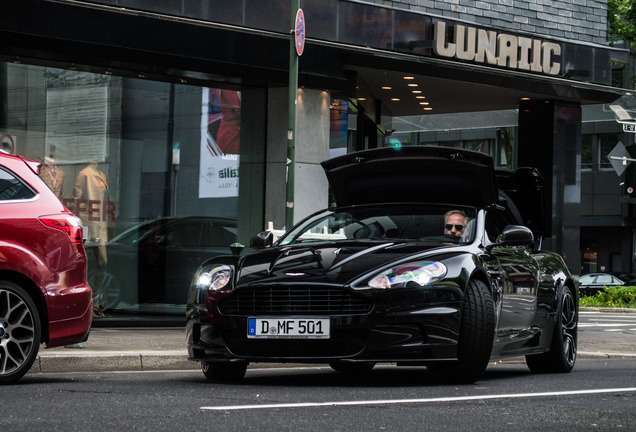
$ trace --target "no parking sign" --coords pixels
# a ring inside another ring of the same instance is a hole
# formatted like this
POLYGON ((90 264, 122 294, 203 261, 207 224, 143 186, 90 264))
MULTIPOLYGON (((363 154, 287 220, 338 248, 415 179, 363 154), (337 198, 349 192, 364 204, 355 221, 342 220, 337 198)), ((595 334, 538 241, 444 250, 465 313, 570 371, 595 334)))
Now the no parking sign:
POLYGON ((304 14, 302 9, 298 9, 296 16, 294 29, 295 45, 298 56, 301 56, 304 50, 305 40, 305 21, 304 14))

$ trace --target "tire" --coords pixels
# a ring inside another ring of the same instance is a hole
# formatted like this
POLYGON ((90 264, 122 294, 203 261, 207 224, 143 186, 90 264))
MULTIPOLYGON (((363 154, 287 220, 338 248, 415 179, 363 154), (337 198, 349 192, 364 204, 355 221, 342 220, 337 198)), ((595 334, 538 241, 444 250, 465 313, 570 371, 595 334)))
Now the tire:
POLYGON ((16 381, 29 371, 37 356, 41 339, 41 325, 39 313, 33 300, 23 288, 16 284, 6 281, 0 281, 0 384, 12 383, 16 381))
POLYGON ((564 286, 561 293, 557 316, 550 348, 548 352, 541 354, 526 356, 526 364, 533 373, 568 373, 573 369, 576 359, 578 332, 578 313, 576 303, 576 299, 569 287, 564 286))
MULTIPOLYGON (((111 310, 117 307, 120 302, 121 290, 120 284, 114 276, 108 272, 104 272, 102 276, 102 282, 101 287, 96 297, 97 306, 101 306, 105 310, 111 310)), ((96 275, 92 274, 87 281, 93 290, 96 286, 96 275)))
POLYGON ((361 374, 370 372, 375 366, 375 362, 348 362, 337 361, 333 362, 330 362, 329 365, 333 370, 340 372, 361 374))
POLYGON ((247 366, 247 362, 219 362, 201 361, 201 368, 207 380, 211 382, 239 382, 245 377, 247 366))
POLYGON ((431 363, 426 368, 435 373, 441 373, 444 380, 454 383, 472 384, 480 378, 486 370, 491 354, 494 341, 495 329, 495 311, 491 293, 483 282, 476 280, 471 280, 466 288, 461 313, 460 330, 457 349, 457 362, 431 363))

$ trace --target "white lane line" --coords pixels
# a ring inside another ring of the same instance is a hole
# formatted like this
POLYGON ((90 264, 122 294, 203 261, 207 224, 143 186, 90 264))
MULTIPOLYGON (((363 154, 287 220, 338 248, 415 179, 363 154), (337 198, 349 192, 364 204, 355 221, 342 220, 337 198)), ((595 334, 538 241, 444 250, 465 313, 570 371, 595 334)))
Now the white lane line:
POLYGON ((594 394, 636 392, 636 387, 628 388, 597 389, 551 392, 508 394, 464 396, 421 399, 374 400, 359 401, 321 402, 289 403, 275 404, 240 405, 228 406, 215 406, 201 407, 200 410, 228 411, 235 410, 272 409, 293 408, 316 407, 325 407, 373 405, 415 404, 482 400, 512 398, 526 398, 594 394))

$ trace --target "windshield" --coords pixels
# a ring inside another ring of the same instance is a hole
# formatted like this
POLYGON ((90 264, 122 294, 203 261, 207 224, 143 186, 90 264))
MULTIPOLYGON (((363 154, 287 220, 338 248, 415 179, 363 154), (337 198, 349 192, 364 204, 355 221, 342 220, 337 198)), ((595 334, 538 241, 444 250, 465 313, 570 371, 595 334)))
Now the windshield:
POLYGON ((356 240, 412 240, 434 244, 471 243, 474 237, 474 226, 475 210, 469 207, 420 205, 406 204, 404 205, 382 205, 360 206, 327 210, 309 217, 280 238, 279 244, 284 245, 314 242, 356 240))
POLYGON ((159 220, 152 220, 143 223, 139 225, 133 227, 125 231, 112 239, 111 243, 124 243, 135 244, 143 238, 150 232, 160 225, 161 221, 159 220))

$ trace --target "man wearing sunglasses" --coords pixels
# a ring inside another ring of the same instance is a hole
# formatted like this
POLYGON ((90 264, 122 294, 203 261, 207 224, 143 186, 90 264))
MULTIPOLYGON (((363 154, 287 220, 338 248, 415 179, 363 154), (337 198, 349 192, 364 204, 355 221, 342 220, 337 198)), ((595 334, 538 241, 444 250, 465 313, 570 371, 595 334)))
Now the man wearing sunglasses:
POLYGON ((451 210, 445 214, 444 234, 456 237, 462 237, 468 221, 466 214, 460 210, 451 210))

